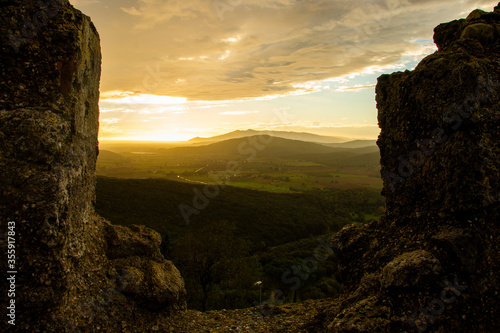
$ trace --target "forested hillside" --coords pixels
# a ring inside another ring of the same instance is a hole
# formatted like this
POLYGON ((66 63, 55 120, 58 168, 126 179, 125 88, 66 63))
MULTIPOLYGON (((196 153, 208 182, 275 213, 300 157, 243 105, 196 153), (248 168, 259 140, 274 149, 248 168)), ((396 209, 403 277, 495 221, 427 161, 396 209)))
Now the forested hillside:
POLYGON ((237 235, 255 242, 264 242, 268 245, 277 245, 298 240, 311 235, 319 235, 337 230, 347 223, 365 221, 364 215, 370 218, 382 215, 383 209, 383 198, 377 190, 363 189, 340 190, 334 189, 312 191, 307 193, 273 193, 244 189, 228 186, 220 188, 220 194, 210 200, 203 195, 203 186, 160 179, 143 179, 139 180, 98 177, 97 188, 97 212, 114 223, 125 225, 144 224, 173 239, 183 234, 186 230, 198 228, 207 222, 225 220, 235 223, 237 235), (178 207, 182 204, 194 208, 193 200, 203 200, 195 193, 201 193, 207 201, 206 208, 190 216, 188 226, 178 207))
POLYGON ((202 310, 253 306, 256 301, 262 299, 273 302, 282 301, 292 302, 307 299, 334 296, 342 289, 335 276, 336 267, 332 249, 328 241, 331 235, 347 223, 360 223, 373 219, 378 219, 384 210, 384 200, 377 190, 363 189, 340 190, 336 189, 316 190, 304 193, 274 193, 224 186, 216 197, 205 198, 204 186, 159 179, 121 179, 98 177, 96 210, 100 214, 114 223, 125 225, 143 224, 160 232, 164 239, 162 250, 166 257, 174 261, 185 279, 188 292, 188 307, 202 310), (207 207, 190 216, 187 224, 178 205, 194 206, 203 202, 207 207), (318 253, 318 247, 323 249, 322 260, 312 262, 314 269, 305 274, 300 272, 305 262, 318 253), (253 285, 257 281, 264 282, 260 288, 253 285))

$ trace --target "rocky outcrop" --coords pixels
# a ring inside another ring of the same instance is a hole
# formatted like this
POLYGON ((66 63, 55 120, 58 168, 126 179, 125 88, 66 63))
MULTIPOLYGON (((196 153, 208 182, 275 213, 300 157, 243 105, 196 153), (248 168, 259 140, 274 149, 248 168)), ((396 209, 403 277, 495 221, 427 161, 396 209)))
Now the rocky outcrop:
POLYGON ((15 271, 15 297, 5 297, 10 286, 1 283, 1 308, 6 309, 5 301, 15 300, 15 330, 25 332, 76 332, 95 331, 97 326, 104 331, 132 330, 137 326, 142 333, 154 325, 153 318, 184 308, 184 284, 177 269, 159 253, 161 238, 157 233, 144 227, 125 228, 112 225, 94 214, 93 205, 95 198, 95 167, 98 150, 98 104, 101 56, 98 33, 89 18, 73 8, 67 0, 24 1, 0 1, 0 223, 1 227, 2 239, 2 254, 9 243, 15 239, 15 262, 12 267, 6 267, 6 260, 2 260, 2 272, 15 271))
POLYGON ((319 317, 330 332, 499 332, 500 252, 499 240, 500 186, 500 9, 498 5, 493 12, 474 11, 467 18, 440 25, 435 30, 434 38, 439 50, 422 61, 415 70, 380 76, 376 90, 381 132, 378 142, 380 149, 387 213, 381 220, 361 227, 348 226, 336 236, 341 272, 347 291, 339 301, 338 311, 319 317))

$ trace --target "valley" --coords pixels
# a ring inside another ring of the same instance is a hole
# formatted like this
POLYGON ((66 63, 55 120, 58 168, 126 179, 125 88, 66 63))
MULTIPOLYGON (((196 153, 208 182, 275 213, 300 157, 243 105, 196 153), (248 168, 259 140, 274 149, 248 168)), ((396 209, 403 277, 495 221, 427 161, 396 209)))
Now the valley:
POLYGON ((263 297, 272 304, 289 303, 337 296, 343 289, 338 281, 336 259, 333 253, 334 244, 330 244, 331 236, 347 224, 360 224, 379 219, 385 210, 383 198, 380 193, 382 185, 379 173, 379 153, 374 141, 356 141, 338 142, 342 139, 287 132, 279 137, 269 136, 267 132, 239 131, 218 137, 203 139, 197 138, 185 143, 102 142, 97 165, 96 209, 99 214, 114 223, 127 226, 143 224, 159 232, 163 237, 162 251, 166 258, 172 260, 179 269, 186 283, 189 308, 201 310, 244 308, 255 305, 257 300, 263 297), (313 262, 314 271, 308 268, 311 259, 318 255, 318 247, 327 255, 313 262), (298 137, 323 141, 317 142, 294 140, 298 137), (262 281, 261 289, 255 287, 255 281, 262 281))
POLYGON ((100 143, 101 149, 97 165, 97 175, 131 179, 159 178, 197 184, 207 184, 222 183, 237 187, 271 192, 286 193, 301 192, 317 189, 335 188, 339 189, 362 188, 381 189, 382 185, 379 170, 379 153, 374 141, 355 141, 343 143, 325 144, 273 137, 254 136, 231 139, 204 145, 182 143, 180 147, 173 144, 116 142, 110 143, 105 141, 100 143))

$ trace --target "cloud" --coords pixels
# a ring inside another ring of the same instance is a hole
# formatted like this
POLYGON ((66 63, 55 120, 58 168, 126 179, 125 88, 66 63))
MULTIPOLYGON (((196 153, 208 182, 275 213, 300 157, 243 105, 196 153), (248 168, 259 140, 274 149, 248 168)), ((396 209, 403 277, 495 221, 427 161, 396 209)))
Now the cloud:
MULTIPOLYGON (((325 123, 313 124, 310 122, 297 122, 295 123, 271 126, 264 124, 260 125, 256 124, 250 127, 257 130, 285 131, 306 132, 323 135, 345 137, 347 141, 354 139, 376 139, 381 131, 377 125, 363 124, 335 124, 325 123)), ((248 129, 248 126, 243 127, 248 129)))
POLYGON ((196 0, 170 1, 146 0, 139 0, 137 6, 127 7, 121 7, 121 10, 128 14, 138 18, 133 28, 137 30, 144 30, 151 29, 163 22, 167 22, 174 18, 197 18, 198 7, 202 6, 204 10, 211 1, 207 1, 201 2, 196 0))
POLYGON ((245 99, 259 99, 311 93, 318 90, 303 88, 309 82, 317 82, 374 70, 388 70, 406 57, 416 60, 432 52, 432 31, 437 24, 455 19, 479 5, 490 11, 498 1, 414 0, 362 0, 354 2, 339 0, 206 0, 171 0, 167 1, 153 0, 126 1, 110 0, 104 5, 114 9, 113 13, 103 10, 91 15, 97 22, 103 41, 103 91, 127 91, 149 95, 180 97, 190 100, 219 101, 245 99), (216 7, 217 2, 227 4, 223 9, 216 7))
POLYGON ((138 104, 161 105, 174 105, 186 103, 187 99, 183 97, 179 97, 161 96, 149 94, 136 94, 134 95, 128 92, 117 93, 116 90, 108 93, 101 94, 101 100, 107 103, 116 104, 138 104), (109 96, 113 96, 112 98, 105 98, 109 96))
POLYGON ((73 6, 77 8, 81 8, 85 6, 97 4, 101 2, 100 0, 72 0, 70 1, 73 6))
POLYGON ((361 85, 357 85, 350 87, 344 86, 337 89, 335 90, 341 92, 356 91, 360 91, 366 89, 374 89, 376 85, 374 84, 372 85, 364 85, 366 86, 361 85))
POLYGON ((100 110, 101 113, 112 112, 123 112, 126 110, 122 108, 109 108, 101 107, 100 110))
POLYGON ((117 118, 109 118, 105 119, 100 119, 100 122, 106 124, 114 124, 118 123, 121 119, 117 118))
POLYGON ((146 30, 151 29, 160 24, 177 19, 198 19, 223 20, 226 12, 233 13, 236 9, 249 8, 254 8, 278 10, 282 10, 294 5, 298 2, 295 0, 214 0, 210 1, 188 0, 173 0, 169 1, 147 0, 139 0, 137 6, 125 7, 121 7, 121 10, 130 15, 138 17, 138 19, 134 26, 135 30, 146 30))
POLYGON ((103 99, 117 99, 132 96, 134 95, 134 93, 129 91, 113 90, 112 91, 102 92, 101 91, 100 98, 103 99))
POLYGON ((221 115, 235 115, 237 116, 242 115, 246 115, 250 114, 259 113, 259 111, 228 111, 219 113, 221 115))

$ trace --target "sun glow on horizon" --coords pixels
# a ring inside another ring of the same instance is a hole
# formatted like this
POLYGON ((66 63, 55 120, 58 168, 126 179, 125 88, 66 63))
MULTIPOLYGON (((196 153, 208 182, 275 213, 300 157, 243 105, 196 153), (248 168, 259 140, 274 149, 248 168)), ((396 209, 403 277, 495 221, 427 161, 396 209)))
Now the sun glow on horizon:
POLYGON ((166 133, 164 134, 158 134, 141 136, 121 137, 103 137, 99 136, 99 141, 123 141, 146 142, 186 142, 196 137, 196 135, 179 133, 166 133))
POLYGON ((121 104, 145 104, 168 105, 175 105, 182 104, 187 102, 187 97, 176 97, 160 95, 149 94, 145 94, 129 92, 112 91, 110 92, 105 92, 101 94, 101 100, 108 102, 106 103, 121 104))
POLYGON ((374 88, 380 75, 415 68, 422 58, 436 51, 432 36, 434 27, 443 22, 459 18, 479 6, 489 11, 498 1, 462 1, 451 8, 447 2, 427 1, 420 3, 400 1, 389 7, 386 0, 376 1, 368 7, 353 2, 325 1, 319 11, 316 1, 252 1, 230 7, 232 14, 222 17, 215 12, 212 3, 187 0, 156 1, 152 0, 113 1, 75 0, 73 4, 90 16, 100 35, 103 55, 100 103, 100 140, 169 141, 185 141, 198 136, 214 136, 242 129, 293 131, 357 139, 378 137, 377 114, 374 88), (284 108, 293 117, 285 119, 276 112, 284 108), (195 2, 197 11, 191 10, 195 2))

